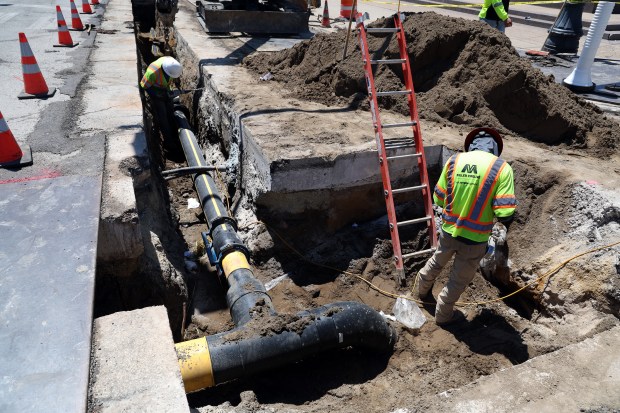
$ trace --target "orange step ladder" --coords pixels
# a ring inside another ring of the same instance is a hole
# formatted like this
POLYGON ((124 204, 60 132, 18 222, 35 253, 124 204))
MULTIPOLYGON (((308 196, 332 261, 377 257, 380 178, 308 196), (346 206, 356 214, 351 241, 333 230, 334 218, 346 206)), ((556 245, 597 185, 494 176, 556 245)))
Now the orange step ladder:
POLYGON ((397 272, 396 277, 397 285, 405 285, 404 260, 434 252, 437 247, 437 236, 432 205, 432 191, 429 185, 427 168, 410 66, 406 42, 400 14, 395 14, 394 19, 394 28, 366 28, 362 17, 359 13, 356 20, 359 34, 360 47, 363 59, 368 95, 372 116, 385 199, 390 232, 394 253, 394 260, 397 272), (381 96, 400 96, 407 97, 410 114, 410 122, 386 124, 382 123, 377 98, 381 96), (405 158, 416 159, 421 183, 410 187, 392 188, 389 166, 390 161, 405 158), (419 223, 426 223, 429 232, 430 248, 403 255, 398 228, 419 223), (421 191, 424 202, 425 216, 413 219, 398 221, 394 204, 394 195, 414 191, 421 191), (373 70, 373 66, 381 64, 401 65, 405 86, 405 90, 391 91, 376 91, 373 70), (400 55, 400 59, 371 59, 368 47, 367 35, 376 35, 396 34, 398 42, 400 55), (412 132, 412 137, 384 139, 383 130, 389 128, 401 128, 412 132), (397 149, 407 149, 411 147, 412 153, 390 155, 397 149))

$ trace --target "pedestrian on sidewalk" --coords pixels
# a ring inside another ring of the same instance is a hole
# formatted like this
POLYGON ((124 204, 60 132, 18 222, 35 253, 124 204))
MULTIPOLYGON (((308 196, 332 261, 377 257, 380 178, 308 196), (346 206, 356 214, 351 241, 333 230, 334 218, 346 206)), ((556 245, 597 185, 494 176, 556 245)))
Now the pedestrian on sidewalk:
POLYGON ((413 292, 421 300, 425 302, 433 301, 432 288, 435 280, 445 265, 455 256, 452 272, 447 283, 438 296, 435 311, 435 320, 437 325, 448 325, 465 319, 463 312, 453 310, 454 306, 465 289, 474 277, 480 261, 485 255, 495 218, 507 228, 512 221, 517 202, 515 197, 513 171, 510 165, 499 157, 503 147, 502 137, 496 130, 491 128, 478 128, 471 131, 467 136, 464 143, 465 153, 453 155, 448 161, 443 169, 433 194, 434 202, 443 209, 441 230, 437 250, 416 276, 417 290, 413 292))
POLYGON ((505 33, 505 27, 512 27, 512 21, 508 14, 510 0, 484 0, 484 3, 480 12, 479 15, 480 20, 484 21, 491 26, 498 29, 500 32, 505 33))

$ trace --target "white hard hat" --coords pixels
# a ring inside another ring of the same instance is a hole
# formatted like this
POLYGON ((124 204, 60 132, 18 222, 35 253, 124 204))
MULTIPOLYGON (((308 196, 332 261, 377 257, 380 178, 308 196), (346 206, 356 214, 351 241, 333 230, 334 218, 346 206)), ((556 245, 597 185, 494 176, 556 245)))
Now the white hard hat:
POLYGON ((175 59, 171 57, 167 56, 163 58, 162 68, 171 78, 180 78, 182 71, 182 65, 175 59))

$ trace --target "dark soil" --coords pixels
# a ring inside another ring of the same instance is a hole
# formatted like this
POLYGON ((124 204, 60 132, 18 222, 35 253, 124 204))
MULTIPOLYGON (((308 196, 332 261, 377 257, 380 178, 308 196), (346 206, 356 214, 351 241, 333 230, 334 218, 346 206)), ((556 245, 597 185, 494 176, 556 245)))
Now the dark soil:
MULTIPOLYGON (((519 134, 531 140, 551 145, 565 144, 573 148, 583 148, 595 155, 603 157, 615 152, 620 143, 620 127, 615 123, 609 122, 597 107, 580 98, 532 65, 528 59, 520 57, 506 36, 480 22, 442 16, 432 12, 407 14, 404 27, 420 116, 432 120, 448 121, 460 125, 496 127, 504 133, 519 134)), ((338 32, 330 34, 320 34, 289 49, 270 54, 258 53, 247 57, 243 62, 258 73, 272 72, 274 80, 284 84, 294 96, 331 105, 349 105, 355 107, 367 107, 367 90, 357 36, 350 40, 348 56, 343 60, 342 55, 346 32, 338 32)), ((398 65, 380 65, 375 72, 376 90, 382 91, 403 89, 402 72, 398 65)), ((369 36, 370 57, 399 58, 398 47, 395 35, 369 36)), ((380 97, 379 103, 383 108, 406 114, 409 110, 405 99, 400 97, 380 97)), ((376 21, 372 26, 394 26, 391 18, 376 21)))

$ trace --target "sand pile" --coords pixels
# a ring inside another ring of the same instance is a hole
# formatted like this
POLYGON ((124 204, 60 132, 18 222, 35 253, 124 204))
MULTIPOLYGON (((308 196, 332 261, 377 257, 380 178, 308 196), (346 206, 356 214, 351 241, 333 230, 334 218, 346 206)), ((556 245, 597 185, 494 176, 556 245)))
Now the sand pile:
MULTIPOLYGON (((566 144, 575 147, 583 147, 599 155, 610 155, 620 144, 620 125, 608 120, 599 109, 578 97, 531 65, 527 59, 519 56, 507 37, 495 30, 477 21, 442 16, 432 12, 408 14, 404 24, 421 118, 471 126, 493 126, 505 133, 519 134, 531 140, 553 145, 566 144)), ((348 57, 342 60, 345 32, 320 34, 289 49, 270 54, 261 53, 248 56, 243 63, 259 73, 272 72, 275 81, 283 83, 294 96, 327 104, 367 108, 364 76, 357 36, 351 36, 348 57)), ((398 65, 380 65, 375 74, 377 90, 402 90, 402 73, 398 65)), ((369 36, 369 50, 387 58, 399 58, 395 35, 369 36)), ((379 102, 382 107, 405 114, 409 112, 404 97, 383 97, 379 102)), ((372 26, 394 26, 390 18, 375 22, 372 26)))

